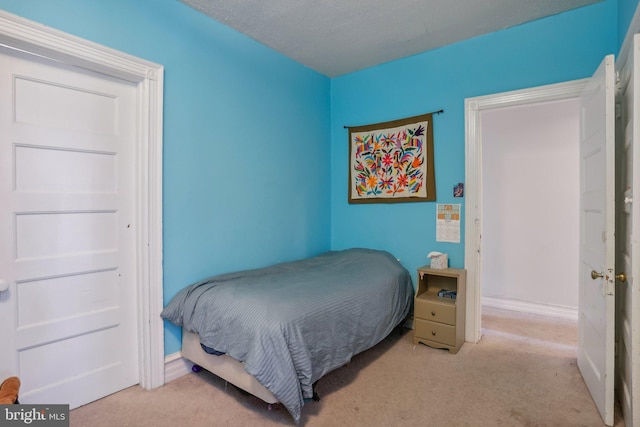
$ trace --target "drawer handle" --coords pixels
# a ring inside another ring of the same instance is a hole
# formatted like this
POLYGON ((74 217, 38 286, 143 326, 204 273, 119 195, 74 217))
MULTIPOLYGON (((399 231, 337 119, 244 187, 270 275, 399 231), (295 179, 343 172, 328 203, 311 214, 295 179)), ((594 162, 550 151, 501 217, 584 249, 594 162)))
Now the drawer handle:
POLYGON ((431 314, 433 316, 437 315, 436 314, 435 311, 432 311, 431 314))
POLYGON ((432 333, 432 336, 436 336, 436 332, 434 331, 430 332, 432 333))

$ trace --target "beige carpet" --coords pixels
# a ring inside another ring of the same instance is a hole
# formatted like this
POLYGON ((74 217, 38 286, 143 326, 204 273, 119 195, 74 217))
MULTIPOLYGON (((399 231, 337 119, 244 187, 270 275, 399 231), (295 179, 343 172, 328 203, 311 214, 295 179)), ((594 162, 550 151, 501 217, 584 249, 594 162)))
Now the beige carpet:
MULTIPOLYGON (((403 335, 393 334, 374 348, 353 358, 352 362, 322 378, 316 389, 322 400, 318 402, 309 402, 303 407, 302 426, 604 426, 576 366, 577 329, 575 322, 559 319, 486 308, 483 312, 483 338, 479 344, 466 343, 456 355, 412 343, 412 331, 408 330, 403 335)), ((202 372, 187 375, 150 392, 135 386, 72 411, 70 415, 71 426, 136 426, 295 426, 293 420, 283 407, 269 411, 266 404, 254 397, 244 395, 212 374, 202 372)), ((624 426, 620 413, 616 411, 616 427, 624 426)))

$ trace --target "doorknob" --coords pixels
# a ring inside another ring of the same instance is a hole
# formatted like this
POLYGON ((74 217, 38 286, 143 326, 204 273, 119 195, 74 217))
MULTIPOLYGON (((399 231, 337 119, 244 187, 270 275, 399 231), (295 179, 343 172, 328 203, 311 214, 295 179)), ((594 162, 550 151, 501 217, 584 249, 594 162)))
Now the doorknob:
MULTIPOLYGON (((626 273, 622 272, 615 275, 615 278, 619 280, 620 282, 625 283, 627 279, 626 273)), ((604 277, 604 273, 599 273, 592 269, 591 274, 591 278, 594 280, 604 277)))
POLYGON ((8 281, 1 279, 0 280, 0 294, 8 290, 9 288, 9 281, 8 281))

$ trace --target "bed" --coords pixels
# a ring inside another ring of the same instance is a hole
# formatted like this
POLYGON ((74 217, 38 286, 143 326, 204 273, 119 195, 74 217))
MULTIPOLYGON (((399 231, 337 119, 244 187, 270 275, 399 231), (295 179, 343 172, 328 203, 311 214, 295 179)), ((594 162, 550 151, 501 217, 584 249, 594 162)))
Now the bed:
POLYGON ((390 253, 378 250, 356 248, 340 251, 331 251, 315 257, 259 269, 242 271, 215 276, 188 286, 177 293, 161 313, 162 317, 183 328, 182 356, 269 403, 281 402, 298 424, 305 399, 314 398, 313 385, 327 373, 349 362, 353 356, 376 345, 404 321, 410 312, 413 299, 412 275, 390 253))

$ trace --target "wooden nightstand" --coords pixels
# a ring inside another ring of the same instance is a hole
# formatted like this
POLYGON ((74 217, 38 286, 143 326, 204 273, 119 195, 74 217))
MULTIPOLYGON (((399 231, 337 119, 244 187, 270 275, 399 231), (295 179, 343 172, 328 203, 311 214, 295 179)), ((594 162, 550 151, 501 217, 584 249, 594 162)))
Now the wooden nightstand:
POLYGON ((466 270, 450 268, 439 270, 425 266, 418 268, 418 283, 414 303, 414 344, 422 343, 432 347, 448 349, 454 355, 464 343, 465 333, 466 270), (456 291, 456 299, 437 296, 441 290, 456 291))

